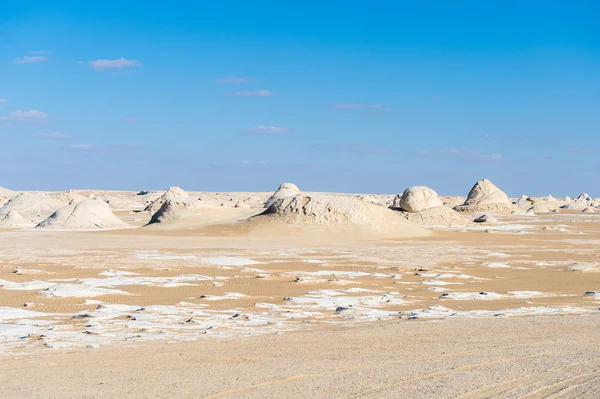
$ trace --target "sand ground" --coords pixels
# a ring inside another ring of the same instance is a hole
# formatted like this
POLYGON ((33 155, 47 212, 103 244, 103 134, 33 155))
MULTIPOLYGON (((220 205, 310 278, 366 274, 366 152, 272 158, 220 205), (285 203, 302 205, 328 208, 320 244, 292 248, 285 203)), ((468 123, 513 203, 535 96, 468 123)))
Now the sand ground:
POLYGON ((414 397, 599 397, 600 253, 600 216, 562 213, 530 217, 511 215, 499 217, 499 225, 434 230, 430 236, 394 239, 351 235, 333 236, 294 231, 252 231, 235 225, 201 226, 186 225, 99 232, 0 229, 0 397, 414 397))
POLYGON ((173 344, 155 344, 115 350, 111 349, 71 353, 57 353, 0 361, 0 396, 6 398, 29 397, 35 398, 168 397, 196 398, 327 397, 502 398, 595 398, 600 396, 600 315, 580 315, 431 321, 390 321, 353 327, 324 328, 240 339, 210 340, 173 344))

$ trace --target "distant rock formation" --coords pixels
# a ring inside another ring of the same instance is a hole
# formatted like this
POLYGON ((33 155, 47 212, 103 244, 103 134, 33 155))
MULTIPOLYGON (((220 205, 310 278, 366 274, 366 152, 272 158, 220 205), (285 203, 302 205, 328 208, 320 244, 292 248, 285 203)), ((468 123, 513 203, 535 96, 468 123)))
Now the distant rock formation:
POLYGON ((58 210, 45 220, 36 226, 36 228, 75 229, 92 229, 115 228, 127 228, 129 225, 115 215, 110 208, 108 204, 103 201, 90 199, 79 203, 66 206, 58 210))

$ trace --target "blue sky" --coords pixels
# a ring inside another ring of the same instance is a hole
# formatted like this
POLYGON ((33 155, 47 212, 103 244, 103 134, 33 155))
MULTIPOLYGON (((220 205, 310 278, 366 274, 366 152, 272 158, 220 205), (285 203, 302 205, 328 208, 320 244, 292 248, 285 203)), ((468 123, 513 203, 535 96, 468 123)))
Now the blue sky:
POLYGON ((16 189, 62 190, 72 188, 125 189, 161 189, 177 184, 187 190, 227 191, 274 190, 281 181, 292 181, 304 190, 397 193, 412 185, 428 185, 442 194, 465 194, 475 181, 486 176, 511 195, 575 195, 583 190, 600 197, 600 6, 594 1, 470 1, 290 2, 256 1, 143 2, 9 1, 0 8, 0 186, 16 189))

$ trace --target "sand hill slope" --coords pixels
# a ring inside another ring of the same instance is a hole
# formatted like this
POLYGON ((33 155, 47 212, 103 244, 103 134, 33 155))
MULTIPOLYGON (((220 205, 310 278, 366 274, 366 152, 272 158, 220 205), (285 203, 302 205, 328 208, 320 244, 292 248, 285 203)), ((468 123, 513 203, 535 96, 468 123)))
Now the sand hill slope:
POLYGON ((38 225, 37 228, 74 229, 122 228, 128 227, 129 225, 113 214, 108 204, 102 201, 96 200, 87 200, 82 202, 64 207, 58 210, 45 220, 38 225))

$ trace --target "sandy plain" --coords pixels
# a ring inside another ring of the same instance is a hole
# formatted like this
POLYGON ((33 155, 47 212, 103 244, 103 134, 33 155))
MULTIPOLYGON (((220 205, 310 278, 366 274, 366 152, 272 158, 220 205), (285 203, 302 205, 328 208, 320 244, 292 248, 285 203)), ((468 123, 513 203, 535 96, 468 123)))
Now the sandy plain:
MULTIPOLYGON (((346 232, 338 235, 306 229, 251 228, 230 222, 257 213, 260 209, 230 209, 199 222, 108 231, 38 231, 34 229, 0 229, 0 396, 5 397, 490 397, 599 397, 600 257, 600 215, 566 211, 541 215, 498 215, 497 225, 433 228, 429 236, 400 238, 370 236, 346 232)), ((142 212, 116 211, 117 215, 134 226, 143 226, 151 216, 142 212)))

